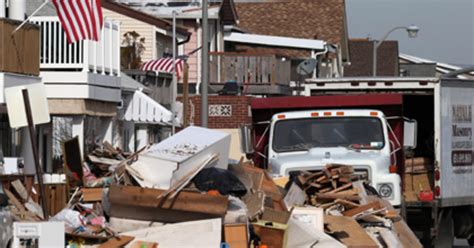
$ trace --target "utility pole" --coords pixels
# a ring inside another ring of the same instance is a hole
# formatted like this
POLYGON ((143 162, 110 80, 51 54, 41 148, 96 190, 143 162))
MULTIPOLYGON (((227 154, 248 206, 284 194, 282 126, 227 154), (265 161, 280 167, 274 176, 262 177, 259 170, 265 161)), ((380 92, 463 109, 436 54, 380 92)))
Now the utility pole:
POLYGON ((202 0, 202 56, 201 79, 201 127, 208 127, 208 92, 209 70, 209 36, 208 13, 208 0, 202 0))

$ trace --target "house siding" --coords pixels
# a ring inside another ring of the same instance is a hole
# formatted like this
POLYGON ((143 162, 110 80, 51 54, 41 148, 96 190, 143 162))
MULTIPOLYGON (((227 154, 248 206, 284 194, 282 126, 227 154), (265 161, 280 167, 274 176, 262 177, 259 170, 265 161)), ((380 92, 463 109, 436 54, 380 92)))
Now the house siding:
MULTIPOLYGON (((191 34, 190 39, 187 43, 184 44, 184 54, 188 54, 194 50, 198 47, 198 26, 194 20, 184 20, 183 23, 184 26, 188 27, 188 32, 192 33, 191 34)), ((198 56, 199 52, 197 52, 188 58, 189 71, 188 78, 188 79, 190 83, 197 83, 198 81, 198 56)))
POLYGON ((155 33, 154 26, 146 23, 115 12, 111 11, 107 9, 103 8, 103 17, 111 19, 121 22, 121 35, 122 39, 125 33, 129 31, 133 31, 137 32, 140 36, 145 38, 145 44, 144 42, 145 50, 142 56, 142 61, 146 61, 155 58, 156 54, 153 54, 154 49, 152 48, 155 46, 154 37, 155 33))

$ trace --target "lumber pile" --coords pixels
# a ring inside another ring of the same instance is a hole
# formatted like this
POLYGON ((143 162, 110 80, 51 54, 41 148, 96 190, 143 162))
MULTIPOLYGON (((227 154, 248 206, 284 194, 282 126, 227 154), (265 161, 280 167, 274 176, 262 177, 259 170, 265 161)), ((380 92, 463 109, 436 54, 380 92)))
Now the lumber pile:
POLYGON ((310 172, 304 171, 297 175, 292 187, 299 187, 304 193, 306 197, 304 204, 313 206, 324 209, 324 217, 325 231, 330 235, 349 247, 421 247, 413 233, 404 225, 396 224, 403 221, 397 212, 384 200, 378 197, 366 189, 367 177, 363 174, 355 174, 351 166, 336 164, 328 164, 322 170, 310 172), (410 235, 406 235, 407 231, 410 235))
POLYGON ((298 184, 310 195, 309 204, 320 207, 327 208, 336 200, 347 202, 354 202, 360 200, 358 194, 362 191, 358 188, 354 188, 352 182, 358 181, 364 179, 364 175, 355 175, 352 167, 350 166, 334 164, 327 164, 323 170, 316 172, 302 172, 297 178, 298 184))

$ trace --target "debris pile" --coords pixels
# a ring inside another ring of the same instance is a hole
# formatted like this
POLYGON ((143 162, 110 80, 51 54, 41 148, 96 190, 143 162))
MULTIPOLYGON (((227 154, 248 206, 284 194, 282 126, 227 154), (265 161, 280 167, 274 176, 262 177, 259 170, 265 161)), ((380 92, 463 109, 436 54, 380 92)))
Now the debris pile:
MULTIPOLYGON (((421 247, 416 238, 396 212, 388 203, 366 190, 366 175, 354 171, 350 166, 329 164, 319 171, 293 173, 291 177, 273 178, 265 170, 243 161, 230 161, 228 157, 230 136, 222 132, 196 127, 189 127, 160 143, 145 147, 134 154, 121 152, 106 142, 86 156, 86 161, 78 160, 76 145, 65 144, 64 157, 68 190, 63 190, 68 197, 61 199, 46 198, 48 202, 62 201, 65 206, 50 213, 49 222, 63 222, 67 245, 71 247, 91 246, 98 247, 227 247, 235 248, 256 247, 387 247, 421 247)), ((18 220, 32 222, 45 221, 38 201, 34 201, 20 186, 24 183, 13 183, 14 193, 6 191, 18 220)))
POLYGON ((404 223, 396 210, 386 201, 378 197, 376 190, 367 184, 367 175, 363 173, 356 174, 351 166, 336 164, 328 164, 321 171, 313 172, 308 172, 304 171, 297 175, 295 182, 291 185, 289 193, 296 192, 303 194, 306 198, 299 198, 307 204, 323 209, 325 214, 324 218, 325 230, 328 234, 342 242, 345 246, 384 247, 407 247, 420 246, 416 238, 405 223, 404 223))

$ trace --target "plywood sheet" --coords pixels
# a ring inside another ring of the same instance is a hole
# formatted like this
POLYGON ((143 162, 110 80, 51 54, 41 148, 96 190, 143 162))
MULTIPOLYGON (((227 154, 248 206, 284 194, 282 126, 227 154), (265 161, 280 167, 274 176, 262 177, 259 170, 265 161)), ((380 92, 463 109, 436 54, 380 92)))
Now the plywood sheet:
POLYGON ((228 224, 224 226, 224 233, 225 241, 230 247, 235 248, 247 248, 248 246, 248 229, 246 224, 228 224))
POLYGON ((159 218, 168 216, 173 213, 179 215, 183 215, 187 213, 192 213, 206 217, 213 216, 224 216, 227 210, 228 204, 228 198, 220 195, 215 196, 193 192, 181 191, 174 199, 166 198, 157 199, 165 191, 157 189, 152 189, 136 187, 111 185, 109 192, 109 199, 111 206, 111 216, 123 218, 132 218, 132 216, 141 217, 136 219, 146 220, 148 214, 152 214, 148 220, 153 221, 164 221, 159 218), (127 209, 140 209, 140 210, 128 212, 127 209), (161 211, 166 215, 159 215, 161 211))
POLYGON ((325 224, 329 230, 335 234, 336 238, 340 240, 343 244, 350 248, 360 247, 371 248, 378 248, 378 246, 371 238, 361 226, 353 219, 349 217, 341 216, 334 216, 326 215, 324 220, 325 224))

